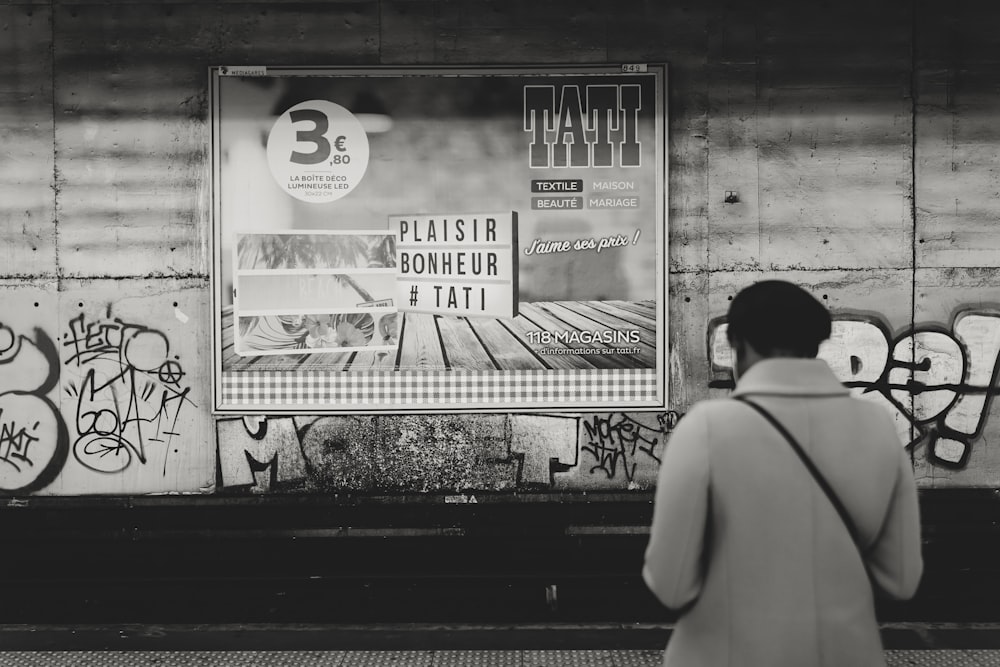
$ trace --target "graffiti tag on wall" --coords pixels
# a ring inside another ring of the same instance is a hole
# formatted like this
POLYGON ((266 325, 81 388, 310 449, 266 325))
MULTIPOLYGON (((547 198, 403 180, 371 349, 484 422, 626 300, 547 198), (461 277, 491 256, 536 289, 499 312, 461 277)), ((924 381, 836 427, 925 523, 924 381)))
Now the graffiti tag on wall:
POLYGON ((306 467, 298 433, 292 417, 272 418, 248 416, 241 419, 219 420, 216 425, 219 448, 220 475, 223 488, 247 487, 256 492, 266 492, 301 482, 306 478, 306 467))
POLYGON ((56 407, 46 395, 57 385, 59 367, 57 347, 42 329, 35 329, 33 339, 17 334, 10 328, 0 323, 0 491, 16 493, 29 493, 49 485, 60 472, 68 456, 69 440, 67 429, 56 407))
POLYGON ((591 415, 583 420, 580 438, 580 448, 585 465, 589 465, 588 473, 604 475, 608 480, 621 479, 630 487, 634 487, 643 469, 647 469, 647 478, 654 477, 658 469, 663 445, 680 418, 681 414, 671 411, 663 413, 641 414, 616 413, 591 415))
POLYGON ((615 413, 583 416, 519 415, 481 415, 473 420, 448 416, 426 417, 250 417, 217 421, 219 487, 260 493, 318 488, 345 491, 396 490, 413 492, 485 490, 599 489, 644 488, 654 484, 664 443, 681 416, 676 412, 635 414, 615 413))
MULTIPOLYGON (((971 451, 971 444, 982 434, 991 398, 999 392, 997 382, 1000 369, 1000 311, 972 309, 957 313, 949 327, 932 324, 917 325, 895 336, 879 318, 863 315, 835 315, 831 337, 821 348, 818 356, 828 362, 836 375, 856 396, 882 404, 893 415, 902 442, 909 448, 925 441, 930 460, 947 467, 965 467, 971 451)), ((710 359, 714 372, 729 372, 732 368, 731 352, 726 341, 726 324, 721 318, 710 325, 710 359)), ((712 382, 714 387, 732 387, 731 379, 712 382)))
POLYGON ((352 491, 385 491, 461 493, 468 490, 551 489, 557 475, 577 467, 577 418, 534 415, 481 415, 458 418, 448 415, 430 416, 341 416, 249 417, 216 421, 219 468, 218 482, 221 488, 245 489, 255 493, 306 488, 352 491))
POLYGON ((78 462, 91 471, 108 474, 124 471, 132 464, 146 465, 154 460, 161 464, 165 475, 169 458, 179 445, 178 419, 186 404, 195 407, 189 396, 191 389, 185 382, 185 373, 177 355, 172 353, 169 341, 164 333, 155 329, 110 318, 110 312, 108 318, 88 322, 82 314, 70 321, 63 345, 69 353, 64 364, 74 370, 64 384, 66 395, 76 403, 72 430, 75 436, 71 451, 78 462))

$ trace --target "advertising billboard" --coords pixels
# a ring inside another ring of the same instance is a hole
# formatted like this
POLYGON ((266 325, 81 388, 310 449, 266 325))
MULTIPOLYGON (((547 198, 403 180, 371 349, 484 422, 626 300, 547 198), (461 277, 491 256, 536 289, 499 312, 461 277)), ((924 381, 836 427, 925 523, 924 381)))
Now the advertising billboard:
POLYGON ((217 67, 210 69, 212 95, 214 407, 220 413, 456 412, 471 411, 572 411, 592 409, 662 409, 666 403, 667 310, 666 305, 666 66, 634 64, 611 66, 372 68, 304 67, 217 67))

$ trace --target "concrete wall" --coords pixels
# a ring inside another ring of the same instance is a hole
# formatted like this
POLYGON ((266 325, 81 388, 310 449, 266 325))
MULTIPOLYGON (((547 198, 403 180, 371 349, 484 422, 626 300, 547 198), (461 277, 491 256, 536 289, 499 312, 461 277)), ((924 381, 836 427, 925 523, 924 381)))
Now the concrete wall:
POLYGON ((725 393, 731 384, 722 334, 729 297, 758 278, 780 276, 807 285, 834 312, 836 336, 822 353, 852 388, 893 411, 922 487, 997 487, 1000 475, 997 363, 1000 352, 1000 176, 998 172, 1000 89, 997 8, 987 5, 827 3, 817 11, 786 1, 723 4, 616 0, 525 2, 466 0, 361 0, 338 2, 49 2, 7 2, 0 7, 0 487, 4 494, 86 494, 326 492, 439 493, 461 503, 489 491, 648 491, 669 432, 693 401, 725 393), (208 66, 214 65, 357 65, 669 62, 669 335, 670 411, 662 414, 294 417, 214 420, 210 411, 208 66))

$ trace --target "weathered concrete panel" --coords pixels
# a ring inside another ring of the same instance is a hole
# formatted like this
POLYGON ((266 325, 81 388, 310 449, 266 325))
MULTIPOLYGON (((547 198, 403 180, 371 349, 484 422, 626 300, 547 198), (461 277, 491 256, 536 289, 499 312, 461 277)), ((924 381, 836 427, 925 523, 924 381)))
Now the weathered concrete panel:
POLYGON ((709 43, 710 69, 709 266, 714 271, 904 267, 911 261, 907 243, 899 242, 909 226, 911 117, 908 91, 911 39, 905 13, 893 8, 864 7, 865 21, 858 20, 860 6, 848 3, 816 10, 791 3, 771 3, 767 6, 721 8, 713 14, 709 43))
POLYGON ((1000 436, 1000 409, 996 397, 1000 390, 1000 267, 976 268, 921 269, 916 272, 916 284, 914 329, 919 339, 912 361, 923 365, 916 380, 922 383, 922 392, 914 397, 921 409, 923 438, 914 449, 918 482, 929 487, 978 486, 996 487, 1000 479, 1000 452, 995 445, 1000 436))
POLYGON ((217 16, 216 9, 166 6, 76 5, 55 8, 55 99, 61 265, 67 275, 84 276, 192 275, 206 273, 207 199, 206 57, 214 39, 207 31, 217 16), (204 32, 185 27, 206 25, 204 32), (128 263, 117 259, 128 254, 128 263))
POLYGON ((0 6, 0 276, 55 276, 57 270, 53 191, 54 176, 52 99, 51 12, 48 7, 11 5, 0 6))
POLYGON ((945 64, 965 64, 1000 65, 1000 53, 997 49, 998 37, 996 30, 996 22, 1000 17, 1000 7, 988 0, 967 0, 961 3, 942 3, 931 0, 917 0, 912 20, 913 29, 916 39, 915 56, 919 65, 933 67, 945 64))
POLYGON ((530 0, 442 0, 436 5, 434 59, 438 64, 509 63, 572 63, 604 62, 606 58, 605 36, 606 24, 600 5, 563 0, 540 3, 530 0))
POLYGON ((756 89, 757 70, 755 65, 724 65, 711 67, 711 109, 708 124, 711 141, 708 165, 708 268, 712 270, 760 270, 762 249, 759 160, 758 145, 759 140, 756 89))
POLYGON ((381 64, 390 65, 424 64, 434 62, 436 45, 435 37, 436 33, 435 22, 436 10, 439 3, 435 0, 403 0, 397 1, 387 0, 381 3, 381 23, 379 56, 381 64))
POLYGON ((207 356, 209 352, 207 292, 204 281, 157 280, 92 280, 64 282, 60 291, 58 344, 60 351, 59 402, 70 440, 69 455, 60 476, 41 492, 48 494, 123 494, 212 492, 215 472, 207 356))
POLYGON ((708 131, 710 137, 707 196, 709 245, 707 263, 709 270, 760 270, 760 208, 758 109, 759 79, 757 19, 753 9, 723 8, 712 15, 708 44, 709 66, 708 74, 709 90, 708 131))
POLYGON ((748 253, 759 252, 763 269, 815 269, 896 268, 910 266, 912 229, 909 200, 911 173, 911 126, 910 103, 901 89, 849 88, 797 90, 784 88, 767 90, 758 121, 758 159, 760 239, 748 239, 748 253))
POLYGON ((326 491, 376 491, 374 454, 381 443, 379 425, 373 416, 359 415, 347 417, 296 417, 295 422, 300 438, 302 453, 310 473, 309 484, 311 488, 326 491))
POLYGON ((218 4, 218 26, 206 26, 216 34, 211 50, 204 55, 212 60, 205 65, 232 64, 275 65, 356 65, 377 63, 380 45, 379 0, 337 0, 333 3, 292 1, 272 3, 256 1, 244 5, 238 2, 218 4))
POLYGON ((1000 8, 994 3, 918 3, 915 19, 915 80, 917 149, 914 167, 916 176, 917 267, 996 267, 1000 253, 1000 236, 996 232, 996 221, 1000 214, 1000 148, 1000 135, 996 121, 1000 106, 1000 41, 995 28, 1000 18, 1000 8))
POLYGON ((709 358, 706 332, 710 320, 709 307, 709 287, 710 279, 708 273, 682 273, 669 275, 669 324, 667 369, 668 373, 668 408, 673 411, 684 412, 695 402, 708 397, 711 368, 705 361, 709 358))
MULTIPOLYGON (((741 12, 713 26, 711 84, 709 195, 710 231, 709 266, 712 271, 900 267, 910 264, 909 244, 911 175, 911 104, 904 87, 906 64, 899 56, 909 39, 895 28, 891 42, 874 48, 890 51, 879 62, 851 61, 860 72, 847 77, 830 68, 829 55, 795 30, 780 31, 762 20, 753 33, 754 17, 741 12), (815 84, 807 85, 800 80, 805 62, 815 71, 815 84)), ((830 34, 815 35, 806 27, 805 36, 830 42, 830 34)), ((790 16, 775 17, 779 26, 794 19, 795 9, 790 16)))
POLYGON ((431 492, 456 493, 464 490, 491 491, 513 490, 516 486, 518 465, 508 446, 506 415, 471 415, 463 418, 450 415, 414 416, 387 416, 379 419, 379 436, 373 456, 373 483, 376 488, 389 492, 431 492))
POLYGON ((709 133, 707 51, 709 13, 706 8, 694 5, 680 7, 659 5, 639 0, 626 0, 605 5, 607 28, 607 61, 614 63, 668 62, 668 189, 669 267, 675 271, 695 271, 703 267, 709 242, 708 198, 710 141, 709 133))
POLYGON ((772 1, 760 5, 751 5, 748 9, 754 12, 759 38, 759 58, 762 68, 762 88, 780 87, 819 90, 828 88, 882 86, 906 89, 910 80, 913 11, 910 5, 897 3, 873 3, 862 0, 851 0, 820 6, 811 5, 790 0, 772 1))
POLYGON ((917 267, 987 267, 996 265, 1000 256, 1000 236, 996 232, 996 222, 1000 215, 1000 134, 996 120, 1000 112, 1000 78, 994 65, 988 76, 972 77, 951 69, 921 72, 919 83, 919 105, 917 115, 916 177, 918 186, 916 202, 917 220, 917 267))

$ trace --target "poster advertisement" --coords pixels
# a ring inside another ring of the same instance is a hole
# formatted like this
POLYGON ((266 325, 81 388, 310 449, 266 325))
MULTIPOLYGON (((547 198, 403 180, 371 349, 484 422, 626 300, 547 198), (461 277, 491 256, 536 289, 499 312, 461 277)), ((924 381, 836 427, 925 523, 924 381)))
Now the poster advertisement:
POLYGON ((666 305, 666 66, 657 63, 610 66, 530 67, 337 68, 211 67, 213 196, 213 388, 216 413, 278 413, 653 410, 666 407, 667 310, 666 305))

